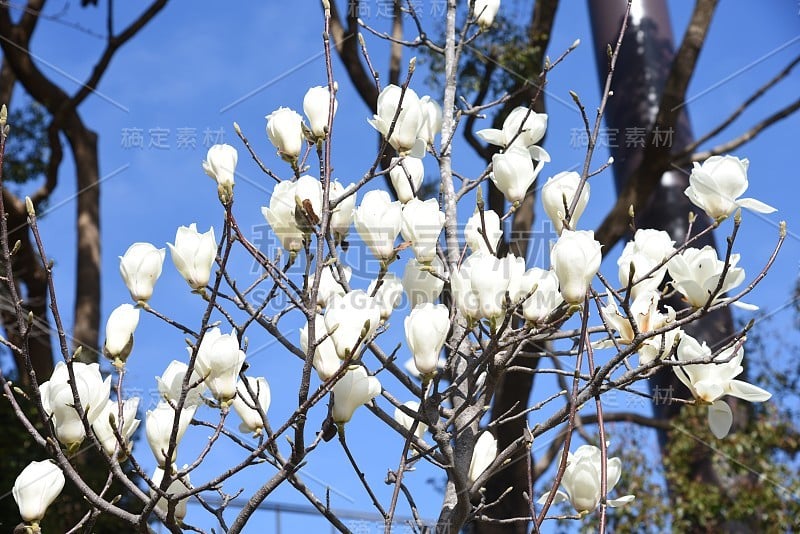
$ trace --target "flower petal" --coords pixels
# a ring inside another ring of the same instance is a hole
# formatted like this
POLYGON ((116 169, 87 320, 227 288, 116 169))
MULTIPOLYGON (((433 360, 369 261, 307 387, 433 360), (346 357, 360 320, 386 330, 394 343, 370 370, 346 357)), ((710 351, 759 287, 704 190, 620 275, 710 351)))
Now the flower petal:
POLYGON ((773 395, 769 392, 756 386, 740 380, 731 380, 726 389, 727 394, 738 398, 752 402, 762 402, 768 400, 773 395))
MULTIPOLYGON (((553 504, 555 504, 566 501, 569 499, 568 495, 562 491, 558 490, 555 494, 553 501, 553 504)), ((549 497, 550 491, 543 494, 537 501, 538 504, 544 505, 549 497)))
POLYGON ((708 407, 708 419, 709 427, 713 434, 719 439, 724 438, 728 433, 731 427, 733 418, 731 409, 727 403, 720 400, 718 400, 708 407))
POLYGON ((494 145, 500 146, 504 146, 505 142, 505 139, 502 131, 497 129, 484 129, 477 132, 476 131, 476 135, 488 143, 494 145))
POLYGON ((777 209, 760 201, 753 198, 741 198, 736 201, 737 205, 744 208, 761 213, 772 213, 777 211, 777 209))
POLYGON ((627 495, 619 498, 607 500, 607 504, 611 507, 618 507, 626 504, 631 502, 635 499, 635 495, 627 495))

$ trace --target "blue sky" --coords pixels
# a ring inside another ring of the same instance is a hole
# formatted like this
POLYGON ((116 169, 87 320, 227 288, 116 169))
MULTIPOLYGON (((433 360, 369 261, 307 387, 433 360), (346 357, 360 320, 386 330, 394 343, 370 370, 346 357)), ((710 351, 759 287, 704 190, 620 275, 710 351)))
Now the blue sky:
MULTIPOLYGON (((239 224, 257 235, 267 230, 259 206, 267 205, 273 182, 256 168, 232 130, 236 120, 266 164, 284 176, 290 175, 266 137, 264 116, 281 105, 300 110, 306 88, 325 83, 321 10, 316 1, 302 0, 295 2, 211 2, 173 3, 116 56, 96 95, 85 101, 80 112, 87 125, 99 133, 102 185, 103 317, 130 297, 118 274, 118 258, 133 241, 149 241, 160 247, 174 240, 176 227, 196 222, 202 232, 212 225, 219 236, 222 214, 213 182, 203 174, 201 164, 206 152, 205 131, 218 132, 240 150, 235 207, 239 224), (141 131, 143 148, 125 146, 131 132, 141 131), (179 147, 179 136, 193 137, 197 147, 179 147)), ((800 52, 800 6, 793 0, 755 4, 740 0, 721 2, 689 91, 689 111, 696 136, 722 121, 747 96, 800 52)), ((760 270, 777 239, 777 220, 787 219, 790 234, 772 272, 747 300, 776 313, 777 325, 791 324, 785 308, 798 273, 799 245, 795 150, 800 119, 793 115, 734 153, 751 160, 749 194, 778 208, 778 215, 764 217, 747 212, 735 248, 743 254, 740 263, 751 277, 760 270)), ((546 147, 554 160, 544 169, 539 181, 583 162, 584 152, 569 142, 581 122, 567 91, 576 90, 591 111, 597 106, 599 93, 585 3, 565 0, 557 18, 549 55, 556 57, 578 37, 584 43, 551 74, 546 98, 550 117, 546 147)), ((373 114, 353 91, 339 62, 333 63, 340 90, 333 148, 334 175, 346 184, 361 177, 374 159, 375 133, 365 120, 373 114)), ((45 72, 70 92, 87 76, 103 43, 99 39, 44 19, 31 49, 45 72)), ((62 164, 60 182, 41 227, 48 252, 56 261, 56 280, 61 307, 69 316, 74 293, 74 169, 68 160, 62 164)), ((143 395, 142 407, 156 404, 154 375, 159 375, 170 361, 187 357, 182 334, 164 327, 152 316, 143 315, 126 379, 132 394, 143 395)), ((380 497, 387 502, 392 489, 383 484, 387 468, 396 469, 403 441, 386 432, 368 410, 360 410, 348 426, 351 446, 380 497)), ((308 485, 321 497, 329 484, 333 508, 369 511, 368 501, 336 441, 321 445, 303 471, 308 485)), ((292 410, 300 371, 296 361, 259 332, 250 331, 248 355, 252 375, 265 376, 272 386, 271 420, 279 421, 292 410)), ((168 256, 151 305, 162 312, 196 328, 204 305, 175 271, 168 256)), ((737 135, 761 118, 796 98, 800 75, 796 72, 749 110, 709 147, 737 135)), ((614 199, 611 175, 608 171, 592 180, 592 199, 580 227, 594 229, 614 199)), ((407 476, 424 517, 435 517, 440 500, 426 480, 436 473, 424 466, 407 476)), ((453 149, 456 169, 475 177, 482 169, 481 163, 459 139, 453 149)), ((231 493, 240 485, 251 491, 263 481, 270 468, 263 465, 225 485, 231 493)), ((101 29, 102 10, 71 8, 64 18, 101 29)), ((236 449, 223 447, 210 463, 192 475, 198 481, 217 472, 236 449)), ((189 462, 204 440, 201 433, 190 430, 180 448, 179 463, 189 462)), ((673 2, 673 32, 680 37, 688 19, 687 3, 673 2)), ((436 0, 424 0, 423 19, 433 30, 442 24, 436 0)), ((383 342, 390 349, 402 339, 402 314, 397 314, 383 342)), ((385 25, 380 2, 372 0, 362 18, 379 27, 385 25)), ((238 253, 232 267, 242 282, 252 278, 251 263, 238 253)), ((370 51, 378 69, 385 68, 385 47, 371 38, 370 51)), ((274 502, 304 503, 293 490, 280 490, 270 499, 274 502)), ((198 505, 190 507, 189 523, 209 526, 206 514, 198 505)), ((136 449, 145 466, 152 467, 148 447, 142 440, 136 449)), ((411 84, 420 95, 428 93, 422 71, 411 84)), ((312 412, 309 429, 318 428, 325 409, 312 412)), ((119 26, 128 20, 132 5, 119 6, 119 26)), ((283 526, 313 522, 284 515, 283 526)), ((611 257, 603 269, 615 279, 617 266, 611 257)), ((523 13, 522 3, 504 2, 503 8, 523 13)), ((288 336, 294 340, 299 323, 287 321, 288 336)), ((600 149, 593 160, 595 168, 605 161, 607 153, 600 149)), ((273 521, 273 514, 261 513, 258 521, 273 521)), ((474 207, 466 204, 459 213, 466 217, 474 207)), ((410 355, 404 347, 400 349, 401 362, 410 355)), ((370 280, 360 280, 353 285, 364 288, 370 280)), ((205 409, 203 416, 213 418, 213 411, 205 409)))

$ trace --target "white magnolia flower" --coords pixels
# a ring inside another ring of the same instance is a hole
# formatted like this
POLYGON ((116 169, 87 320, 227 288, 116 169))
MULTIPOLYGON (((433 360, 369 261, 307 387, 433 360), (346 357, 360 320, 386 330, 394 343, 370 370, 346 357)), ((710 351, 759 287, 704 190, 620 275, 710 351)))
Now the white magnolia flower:
POLYGON ((65 477, 60 467, 49 459, 42 461, 34 461, 28 464, 16 478, 12 490, 13 497, 18 507, 22 520, 27 523, 39 523, 43 518, 47 509, 62 492, 65 482, 65 477))
POLYGON ((294 189, 295 217, 296 223, 299 228, 307 233, 311 233, 313 227, 317 224, 322 215, 322 205, 323 195, 322 186, 319 180, 311 176, 303 175, 294 182, 294 189))
POLYGON ((403 285, 399 278, 393 273, 388 272, 382 277, 380 287, 377 287, 378 280, 373 280, 368 287, 367 294, 373 296, 380 308, 381 318, 384 322, 388 319, 395 308, 399 305, 402 298, 403 290, 403 285))
POLYGON ((522 309, 525 319, 535 324, 543 323, 554 310, 563 303, 564 299, 559 291, 559 281, 554 271, 534 267, 524 273, 522 285, 526 295, 532 293, 522 304, 522 309))
MULTIPOLYGON (((177 467, 173 465, 171 471, 174 479, 170 483, 165 491, 170 498, 186 492, 192 488, 188 472, 180 478, 174 478, 177 467)), ((174 517, 177 521, 181 521, 185 518, 187 510, 187 504, 189 497, 185 497, 176 502, 174 509, 174 517)), ((164 476, 164 471, 162 467, 156 467, 151 479, 154 485, 160 487, 164 476)), ((156 503, 155 507, 164 514, 168 513, 169 508, 167 499, 162 497, 156 503)), ((155 491, 151 489, 150 494, 153 499, 157 495, 155 491)), ((184 470, 188 467, 184 465, 184 470)))
POLYGON ((276 147, 281 158, 287 161, 296 161, 300 154, 305 141, 302 128, 302 116, 292 109, 284 107, 283 106, 266 116, 267 122, 266 130, 270 141, 276 147))
MULTIPOLYGON (((309 126, 312 133, 317 139, 325 139, 328 122, 329 113, 331 112, 330 99, 330 93, 328 87, 324 86, 316 86, 309 89, 304 97, 303 104, 303 109, 305 114, 309 120, 309 126)), ((334 96, 332 114, 335 115, 338 108, 338 101, 334 96)))
MULTIPOLYGON (((561 172, 547 180, 541 191, 542 202, 545 211, 555 227, 557 234, 560 234, 564 227, 563 221, 566 211, 565 207, 570 208, 577 191, 581 178, 577 172, 561 172)), ((582 214, 589 200, 590 194, 590 187, 588 180, 584 185, 574 211, 570 218, 570 228, 575 229, 582 214)))
MULTIPOLYGON (((332 338, 328 335, 323 316, 318 314, 315 317, 315 338, 322 341, 317 344, 312 363, 321 381, 326 381, 337 373, 340 367, 341 361, 338 356, 332 338)), ((309 349, 308 338, 308 323, 300 329, 300 346, 303 352, 307 354, 309 349)))
POLYGON ((424 165, 422 159, 410 156, 399 158, 392 158, 390 165, 389 175, 395 191, 401 203, 406 203, 415 197, 421 187, 424 177, 424 165))
POLYGON ((263 419, 256 406, 266 415, 271 402, 271 393, 269 385, 264 377, 246 377, 248 383, 252 394, 247 390, 249 389, 241 379, 237 384, 237 394, 233 401, 233 408, 242 420, 239 430, 244 433, 251 433, 255 436, 261 435, 264 425, 263 419))
POLYGON ((564 300, 570 304, 577 305, 582 303, 594 277, 599 269, 602 258, 601 245, 595 240, 593 231, 579 231, 563 230, 559 238, 551 251, 551 265, 557 276, 560 283, 560 290, 564 300))
POLYGON ((152 296, 155 284, 161 274, 165 253, 165 248, 157 249, 153 244, 139 242, 131 245, 120 259, 120 273, 134 301, 148 301, 152 296))
POLYGON ((507 291, 512 302, 521 292, 521 283, 524 272, 524 261, 511 255, 501 258, 482 252, 477 252, 469 256, 456 271, 451 274, 451 288, 456 305, 463 315, 473 320, 487 319, 495 320, 505 314, 506 298, 507 291))
POLYGON ((126 303, 119 306, 113 310, 108 319, 106 325, 106 336, 103 349, 104 355, 114 361, 118 360, 124 362, 132 351, 134 340, 133 334, 138 324, 140 317, 140 310, 131 305, 126 303))
MULTIPOLYGON (((155 377, 160 395, 162 399, 177 405, 181 395, 184 378, 188 369, 187 364, 174 359, 167 367, 161 377, 155 377)), ((206 388, 205 382, 198 374, 195 368, 188 383, 189 390, 185 398, 184 407, 196 407, 200 405, 202 401, 202 395, 206 388)))
MULTIPOLYGON (((74 404, 74 399, 67 364, 61 360, 56 365, 50 379, 40 385, 40 393, 43 407, 47 415, 51 417, 58 440, 70 450, 77 448, 85 438, 85 430, 83 422, 74 404)), ((111 375, 103 379, 97 363, 88 364, 72 361, 71 365, 75 380, 75 384, 83 411, 89 424, 93 424, 103 412, 105 406, 109 401, 111 382, 111 375)))
POLYGON ((430 265, 424 266, 414 258, 410 258, 407 262, 404 271, 402 282, 403 287, 412 308, 427 302, 435 302, 438 298, 442 291, 444 286, 444 266, 441 260, 437 256, 430 265))
MULTIPOLYGON (((323 267, 321 274, 316 301, 317 305, 323 308, 327 306, 331 299, 336 295, 343 296, 346 292, 339 280, 339 272, 335 265, 323 267)), ((345 266, 343 269, 347 283, 349 283, 352 275, 352 268, 345 266)), ((315 279, 315 275, 313 273, 309 278, 308 287, 308 291, 310 295, 315 279)))
POLYGON ((420 137, 424 139, 429 146, 433 146, 435 136, 441 132, 442 124, 442 119, 443 113, 440 105, 427 94, 420 99, 420 105, 422 109, 423 118, 420 133, 420 137))
POLYGON ((414 308, 404 321, 406 341, 413 356, 416 368, 422 376, 432 376, 436 372, 440 353, 445 342, 451 325, 448 308, 442 304, 436 304, 426 303, 414 308))
POLYGON ((525 107, 517 107, 509 113, 503 124, 502 130, 494 129, 482 129, 475 134, 490 144, 506 148, 517 147, 530 151, 530 156, 540 161, 550 161, 550 157, 544 149, 535 145, 543 138, 546 131, 548 118, 547 114, 537 113, 525 107))
POLYGON ((756 386, 734 378, 743 372, 742 361, 744 357, 744 347, 729 347, 712 358, 712 352, 705 342, 701 344, 691 336, 683 334, 677 349, 677 361, 682 362, 701 360, 710 360, 710 363, 689 364, 674 367, 675 373, 697 399, 709 404, 708 420, 711 431, 718 438, 724 438, 729 431, 732 423, 732 413, 728 404, 719 399, 728 395, 752 402, 763 402, 772 397, 770 393, 756 386))
POLYGON ((490 28, 499 9, 500 4, 500 0, 475 0, 473 10, 473 15, 481 29, 485 30, 490 28))
POLYGON ((481 219, 481 214, 477 211, 472 215, 465 225, 464 232, 465 241, 472 252, 485 252, 496 254, 498 245, 503 234, 500 218, 497 213, 492 210, 483 211, 483 222, 481 219))
MULTIPOLYGON (((657 292, 649 292, 647 293, 639 293, 630 304, 631 317, 629 318, 617 305, 615 300, 611 299, 608 305, 602 308, 602 314, 610 328, 618 333, 617 343, 624 345, 630 345, 635 337, 633 322, 640 335, 658 329, 675 320, 675 312, 671 307, 667 307, 667 314, 661 313, 658 309, 661 295, 657 292)), ((609 341, 602 346, 613 346, 613 343, 609 341)))
POLYGON ((424 201, 417 199, 411 199, 403 207, 401 232, 404 239, 410 242, 416 258, 421 264, 429 264, 436 256, 436 247, 445 222, 445 214, 439 210, 439 203, 435 198, 424 201))
POLYGON ((305 236, 303 231, 298 227, 295 217, 295 190, 296 184, 288 181, 282 181, 276 185, 271 196, 269 207, 261 207, 263 215, 284 248, 291 253, 302 249, 305 236))
POLYGON ((504 195, 508 201, 513 203, 522 201, 544 165, 545 160, 540 160, 535 167, 527 150, 515 146, 502 153, 495 154, 492 159, 492 170, 491 179, 497 187, 504 195))
POLYGON ((417 418, 410 416, 399 407, 395 408, 394 416, 394 420, 410 432, 416 422, 416 424, 414 435, 421 440, 428 428, 428 425, 420 421, 419 414, 420 404, 416 401, 407 401, 402 405, 412 412, 418 414, 417 418))
MULTIPOLYGON (((355 212, 356 196, 355 193, 346 197, 332 210, 330 218, 330 231, 332 232, 337 243, 339 243, 345 239, 353 222, 355 212)), ((354 187, 352 183, 345 188, 337 179, 331 183, 330 192, 330 199, 333 203, 350 191, 354 187)))
POLYGON ((238 152, 233 146, 226 144, 215 144, 208 149, 206 159, 202 164, 205 173, 217 182, 219 199, 225 204, 229 203, 233 196, 233 188, 235 184, 235 170, 238 160, 238 152))
POLYGON ((382 388, 378 379, 373 376, 369 376, 365 368, 361 366, 352 366, 332 388, 333 397, 332 416, 335 423, 342 425, 350 421, 355 410, 360 406, 370 401, 380 394, 382 388))
POLYGON ((340 359, 347 359, 349 355, 356 358, 360 344, 372 337, 380 323, 381 309, 376 300, 361 290, 355 290, 343 296, 335 296, 330 302, 324 314, 324 320, 326 328, 332 338, 338 355, 340 359))
POLYGON ((424 154, 424 139, 418 139, 425 119, 424 112, 417 94, 410 88, 403 89, 397 85, 391 84, 384 88, 380 93, 377 100, 377 113, 368 122, 386 138, 390 145, 398 151, 402 156, 414 151, 420 155, 424 154), (396 112, 400 107, 400 113, 396 112))
POLYGON ((720 220, 726 218, 738 208, 745 208, 761 213, 771 213, 777 211, 773 207, 752 198, 738 198, 747 190, 748 184, 747 174, 749 163, 748 159, 741 159, 727 154, 726 156, 712 156, 701 164, 695 161, 689 180, 690 186, 684 191, 692 203, 705 211, 708 216, 715 220, 720 220))
POLYGON ((668 271, 673 280, 671 285, 684 296, 690 305, 697 308, 705 306, 707 302, 711 301, 710 306, 725 300, 721 295, 738 286, 744 281, 746 275, 744 269, 736 266, 740 258, 740 254, 730 254, 730 262, 724 280, 718 293, 711 295, 719 284, 726 263, 719 259, 716 250, 710 244, 702 249, 688 248, 668 261, 668 271))
MULTIPOLYGON (((601 484, 602 462, 601 452, 599 448, 592 445, 582 445, 573 453, 568 453, 567 465, 561 484, 565 491, 558 490, 554 496, 553 503, 563 502, 568 500, 576 511, 581 514, 591 512, 597 508, 602 497, 601 484)), ((621 474, 621 460, 615 457, 607 459, 606 468, 606 492, 610 493, 619 481, 621 474)), ((608 499, 607 504, 612 507, 617 507, 633 501, 635 497, 631 494, 615 499, 608 499)), ((549 496, 550 492, 546 492, 537 502, 544 504, 549 496)))
POLYGON ((474 447, 469 469, 469 480, 474 483, 494 461, 497 456, 497 439, 488 431, 484 431, 477 439, 474 447))
POLYGON ((640 293, 645 293, 658 290, 667 271, 665 261, 674 251, 674 242, 667 232, 653 229, 638 229, 634 235, 633 239, 626 244, 617 262, 619 281, 625 288, 632 282, 631 294, 634 298, 640 293), (631 268, 635 270, 631 280, 631 268), (644 278, 650 271, 654 273, 644 278))
POLYGON ((107 454, 111 456, 116 448, 118 450, 121 458, 126 458, 129 452, 131 438, 139 426, 141 421, 136 418, 137 411, 140 400, 137 396, 125 400, 122 404, 122 421, 120 426, 119 413, 119 403, 115 401, 106 403, 103 411, 92 425, 93 431, 107 454), (114 428, 124 439, 124 444, 120 446, 114 433, 114 428))
POLYGON ((393 256, 395 248, 394 243, 401 229, 402 221, 402 207, 399 201, 392 201, 387 191, 381 190, 372 190, 365 195, 355 212, 354 223, 359 235, 375 256, 382 260, 387 260, 393 256))
MULTIPOLYGON (((147 411, 145 423, 146 437, 149 445, 159 466, 165 465, 167 460, 166 456, 169 448, 170 438, 176 416, 176 412, 170 404, 164 401, 160 401, 154 410, 147 411)), ((184 408, 179 415, 175 446, 171 460, 174 461, 177 451, 177 447, 186 431, 196 410, 196 406, 184 408)))
POLYGON ((206 287, 209 281, 212 267, 216 256, 217 248, 213 227, 205 233, 199 233, 196 228, 196 223, 192 223, 189 227, 180 226, 177 231, 174 244, 167 244, 170 249, 172 260, 181 275, 193 289, 198 290, 206 287))
MULTIPOLYGON (((195 363, 195 370, 203 378, 208 388, 220 404, 227 404, 236 396, 236 386, 239 373, 246 357, 244 351, 240 350, 239 343, 235 333, 227 334, 222 334, 219 328, 215 327, 207 331, 203 337, 197 352, 195 363)), ((190 356, 193 348, 189 347, 190 356)))

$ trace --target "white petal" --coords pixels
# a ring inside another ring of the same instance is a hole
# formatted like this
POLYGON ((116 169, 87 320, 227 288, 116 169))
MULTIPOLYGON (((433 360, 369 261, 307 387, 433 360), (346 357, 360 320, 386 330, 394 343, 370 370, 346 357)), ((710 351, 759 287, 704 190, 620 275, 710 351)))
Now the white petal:
POLYGON ((772 213, 777 211, 777 209, 753 198, 741 198, 736 201, 736 204, 744 208, 761 213, 772 213))
MULTIPOLYGON (((553 500, 553 505, 561 502, 567 501, 569 498, 567 494, 559 490, 556 493, 553 500)), ((537 501, 538 504, 544 505, 551 492, 547 491, 537 501)))
POLYGON ((502 131, 497 129, 485 129, 477 132, 476 131, 476 135, 488 143, 494 145, 500 146, 504 146, 505 142, 505 139, 502 131))
POLYGON ((768 400, 772 396, 770 392, 756 386, 740 380, 731 380, 726 389, 727 394, 752 402, 762 402, 768 400))
POLYGON ((724 438, 728 433, 732 425, 733 416, 730 407, 725 401, 718 400, 708 407, 708 421, 710 429, 715 436, 719 439, 724 438))
POLYGON ((626 504, 631 502, 635 499, 635 495, 627 495, 619 498, 607 500, 607 504, 611 507, 618 507, 626 504))
POLYGON ((756 305, 747 303, 740 301, 735 301, 730 304, 740 309, 748 311, 758 311, 759 307, 756 305))

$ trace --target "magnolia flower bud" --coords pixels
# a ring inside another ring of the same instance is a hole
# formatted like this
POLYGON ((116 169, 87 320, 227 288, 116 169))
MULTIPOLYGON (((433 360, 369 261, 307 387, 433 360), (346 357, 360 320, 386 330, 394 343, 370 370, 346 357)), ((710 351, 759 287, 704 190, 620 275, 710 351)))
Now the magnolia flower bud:
MULTIPOLYGON (((47 415, 51 417, 58 440, 70 450, 76 449, 85 438, 85 430, 83 422, 74 404, 74 399, 67 364, 62 361, 57 363, 49 381, 40 384, 40 393, 43 407, 47 415)), ((98 363, 88 364, 77 362, 70 363, 75 379, 75 385, 87 422, 91 425, 96 421, 109 401, 111 376, 102 379, 98 363)))
POLYGON ((103 349, 104 355, 113 361, 120 361, 124 362, 132 351, 134 339, 133 335, 140 318, 140 310, 135 308, 130 304, 122 304, 113 310, 108 319, 106 325, 106 336, 103 349))
MULTIPOLYGON (((330 217, 330 231, 332 232, 337 243, 339 243, 345 239, 349 232, 350 227, 353 221, 356 201, 356 194, 352 194, 343 199, 333 210, 330 217)), ((352 188, 352 184, 346 188, 338 181, 332 181, 329 195, 331 201, 336 201, 352 188)))
POLYGON ((747 173, 749 165, 748 159, 741 159, 727 154, 726 156, 712 156, 701 164, 695 161, 689 180, 690 185, 685 191, 686 196, 697 206, 705 211, 708 216, 715 220, 725 219, 739 207, 745 208, 761 213, 771 213, 777 211, 773 207, 752 198, 737 198, 745 192, 748 187, 747 173))
POLYGON ((352 366, 332 388, 333 397, 332 416, 335 423, 342 425, 350 421, 355 410, 360 406, 370 401, 380 394, 382 388, 378 379, 373 376, 369 376, 365 368, 361 366, 352 366))
MULTIPOLYGON (((563 220, 567 209, 571 206, 580 182, 580 175, 576 172, 561 172, 548 179, 541 191, 542 201, 545 211, 555 227, 557 234, 560 234, 564 227, 563 220)), ((584 185, 579 199, 569 221, 571 228, 575 229, 580 218, 589 200, 590 192, 590 187, 588 180, 584 185)))
POLYGON ((63 489, 65 482, 65 477, 60 467, 49 459, 42 461, 34 461, 28 464, 16 478, 12 490, 12 494, 17 504, 21 518, 27 523, 39 523, 43 518, 47 509, 59 495, 63 489))
POLYGON ((500 4, 500 0, 475 0, 473 10, 473 16, 482 30, 486 30, 490 28, 499 9, 500 4))
POLYGON ((264 420, 256 407, 257 405, 265 416, 271 402, 271 395, 270 388, 264 377, 245 377, 252 393, 248 392, 246 384, 241 380, 237 383, 237 394, 233 401, 233 408, 242 420, 239 430, 244 433, 251 433, 255 436, 261 435, 264 425, 264 420))
POLYGON ((376 301, 361 290, 355 290, 341 297, 336 295, 331 301, 324 315, 325 326, 334 342, 339 359, 346 359, 350 356, 356 357, 360 344, 366 340, 370 339, 375 332, 380 322, 381 310, 376 301))
POLYGON ((270 141, 277 148, 279 156, 286 161, 292 162, 297 160, 300 155, 304 142, 304 137, 302 127, 302 117, 295 111, 289 108, 283 107, 279 108, 266 116, 267 122, 266 130, 270 141))
POLYGON ((438 298, 442 291, 444 286, 444 266, 440 259, 436 257, 429 266, 423 266, 414 258, 409 259, 405 267, 402 281, 403 287, 408 298, 412 308, 427 302, 435 302, 438 298), (437 276, 431 273, 435 273, 439 276, 437 276))
POLYGON ((525 319, 535 324, 543 323, 547 318, 563 301, 559 288, 559 281, 554 271, 537 268, 532 268, 524 274, 522 285, 527 294, 533 290, 532 294, 523 302, 522 309, 525 319))
MULTIPOLYGON (((177 405, 181 396, 183 385, 183 381, 188 368, 187 364, 174 359, 167 367, 161 377, 155 377, 161 397, 165 400, 177 405)), ((193 372, 188 384, 189 390, 185 398, 184 407, 194 407, 199 406, 202 401, 202 393, 206 390, 206 385, 195 369, 193 372)))
MULTIPOLYGON (((323 308, 327 306, 331 299, 336 295, 342 296, 346 293, 345 289, 339 281, 339 272, 335 265, 323 267, 321 274, 316 301, 317 305, 323 308)), ((352 275, 352 269, 349 267, 343 267, 346 281, 349 283, 352 275)), ((309 295, 315 280, 315 275, 312 274, 309 278, 308 285, 309 295)))
POLYGON ((112 455, 116 449, 121 460, 128 457, 130 446, 130 440, 138 427, 141 421, 136 418, 137 411, 140 399, 136 396, 122 402, 122 420, 120 425, 119 414, 119 405, 117 401, 107 402, 102 412, 92 425, 93 431, 107 455, 112 455), (124 441, 120 446, 114 433, 115 429, 120 434, 124 441))
POLYGON ((524 270, 524 260, 521 265, 517 258, 507 257, 500 259, 487 253, 480 252, 471 254, 463 263, 460 268, 451 274, 451 287, 456 305, 463 315, 473 320, 487 319, 496 320, 505 314, 506 293, 512 280, 516 279, 515 287, 511 288, 516 295, 519 291, 520 279, 524 270))
POLYGON ((513 146, 507 152, 495 154, 492 159, 493 171, 490 177, 497 187, 511 203, 521 202, 527 194, 528 188, 532 185, 542 167, 541 163, 535 168, 528 151, 513 146))
MULTIPOLYGON (((325 138, 330 110, 330 93, 328 87, 322 86, 316 86, 309 89, 304 97, 303 104, 303 109, 305 114, 308 118, 311 132, 317 139, 321 139, 325 138)), ((338 102, 334 97, 332 115, 335 116, 338 106, 338 102)))
POLYGON ((442 124, 442 110, 440 105, 427 94, 420 99, 420 104, 423 115, 420 136, 426 141, 427 145, 433 146, 435 136, 441 132, 442 124))
MULTIPOLYGON (((235 396, 237 379, 246 356, 244 352, 239 348, 239 342, 235 334, 221 334, 220 329, 216 327, 207 331, 203 337, 197 352, 195 363, 195 368, 198 374, 203 377, 208 388, 220 404, 225 405, 235 396)), ((189 353, 191 354, 193 348, 189 347, 189 353)))
MULTIPOLYGON (((315 337, 317 340, 324 339, 316 345, 315 352, 312 363, 321 381, 326 381, 336 374, 341 365, 341 361, 338 356, 331 336, 329 336, 325 325, 324 316, 317 314, 315 317, 315 337)), ((308 336, 309 325, 307 324, 299 330, 300 334, 300 346, 303 352, 307 354, 309 349, 308 336)))
POLYGON ((551 251, 551 265, 556 274, 560 284, 560 290, 564 300, 570 304, 577 305, 582 303, 594 277, 599 269, 602 258, 601 245, 595 240, 593 231, 579 231, 563 230, 559 238, 551 251))
POLYGON ((318 224, 322 214, 322 202, 323 196, 322 187, 320 181, 313 177, 306 175, 299 177, 295 184, 294 192, 295 210, 295 219, 298 227, 307 233, 311 233, 313 227, 318 224))
POLYGON ((424 165, 422 159, 411 156, 400 158, 391 158, 389 174, 392 184, 400 202, 405 203, 415 197, 421 187, 424 177, 424 165))
POLYGON ((404 321, 406 340, 414 358, 414 362, 419 373, 424 376, 432 376, 436 372, 439 356, 451 326, 448 308, 442 304, 436 304, 426 303, 414 308, 404 321))
MULTIPOLYGON (((172 429, 176 416, 176 411, 166 402, 160 401, 154 410, 147 411, 145 425, 146 437, 156 460, 159 466, 164 466, 167 460, 166 455, 168 451, 172 429)), ((177 447, 183 437, 196 410, 196 407, 186 407, 179 413, 177 433, 175 441, 175 449, 170 460, 174 461, 177 451, 177 447)))
POLYGON ((381 280, 381 286, 376 288, 378 280, 373 280, 368 287, 367 294, 372 296, 380 307, 381 319, 387 321, 394 309, 398 306, 401 300, 403 292, 403 286, 399 278, 391 272, 386 272, 381 280))
MULTIPOLYGON (((602 459, 600 449, 592 445, 582 445, 574 453, 568 453, 567 466, 561 484, 565 491, 557 491, 552 503, 562 502, 569 500, 575 510, 579 513, 591 512, 597 508, 603 495, 601 487, 602 459)), ((621 475, 621 460, 615 457, 607 459, 606 468, 606 493, 610 493, 616 485, 621 475)), ((608 499, 607 504, 613 508, 633 501, 635 497, 630 494, 617 499, 608 499)), ((540 505, 547 501, 550 492, 546 492, 539 500, 540 505)))
POLYGON ((485 252, 493 254, 497 254, 497 247, 503 234, 500 218, 497 213, 492 210, 483 211, 483 224, 480 213, 476 211, 467 222, 464 231, 465 241, 472 252, 485 252), (483 232, 487 237, 484 238, 483 232))
POLYGON ((208 232, 201 234, 196 230, 196 223, 192 223, 189 227, 180 226, 177 231, 174 244, 168 244, 173 262, 176 268, 192 289, 197 290, 203 289, 209 282, 212 267, 216 256, 217 248, 213 227, 208 232))
POLYGON ((234 176, 236 167, 238 160, 238 153, 236 149, 230 145, 226 144, 215 144, 209 148, 206 158, 202 165, 205 173, 217 182, 220 201, 227 205, 233 198, 233 188, 235 184, 234 176))
POLYGON ((411 88, 401 89, 398 85, 390 84, 380 92, 377 102, 377 114, 368 122, 385 137, 391 146, 397 150, 402 156, 415 149, 423 122, 423 110, 417 95, 411 88), (389 137, 390 128, 392 132, 389 137), (397 112, 399 106, 399 115, 397 112))
POLYGON ((488 431, 483 431, 476 441, 471 460, 468 474, 470 482, 475 482, 494 461, 497 456, 497 439, 488 431))
MULTIPOLYGON (((168 486, 165 492, 169 497, 184 493, 192 488, 188 473, 179 478, 175 478, 168 486)), ((187 512, 187 504, 189 497, 185 497, 176 503, 174 509, 174 519, 181 522, 185 517, 187 512)), ((160 488, 164 475, 164 469, 157 466, 151 478, 154 485, 160 488)), ((164 514, 168 513, 169 507, 167 499, 162 497, 156 503, 155 507, 164 514)), ((173 465, 171 469, 173 477, 178 468, 173 465)), ((152 498, 156 497, 157 493, 151 489, 150 494, 152 498)))
POLYGON ((165 257, 165 248, 159 249, 149 243, 138 242, 131 245, 120 259, 120 272, 133 300, 139 302, 147 302, 152 296, 155 284, 161 274, 163 262, 165 257))
POLYGON ((718 293, 712 297, 712 293, 717 287, 725 267, 725 262, 719 259, 716 250, 708 244, 703 249, 689 248, 671 258, 668 264, 668 271, 673 280, 672 284, 675 289, 683 295, 691 306, 699 308, 705 306, 709 299, 711 305, 726 300, 721 295, 738 286, 744 281, 746 275, 744 269, 736 266, 740 258, 740 254, 731 254, 725 278, 718 293))
MULTIPOLYGON (((528 150, 542 139, 546 131, 548 118, 547 114, 540 114, 524 107, 517 107, 509 113, 503 124, 502 130, 494 129, 485 129, 479 131, 475 134, 490 144, 507 148, 516 147, 528 150)), ((548 155, 545 161, 549 161, 548 155)))
MULTIPOLYGON (((394 420, 403 427, 410 432, 416 421, 416 427, 414 431, 414 435, 421 440, 428 428, 428 425, 411 416, 407 415, 401 408, 397 407, 394 413, 394 420)), ((419 402, 415 401, 407 401, 402 405, 412 412, 419 413, 419 402)))
POLYGON ((411 242, 412 248, 418 261, 423 264, 429 264, 436 255, 436 247, 445 222, 445 214, 439 210, 439 205, 437 199, 431 199, 424 201, 417 199, 411 199, 403 206, 401 231, 404 239, 411 242))
POLYGON ((263 215, 280 241, 284 249, 292 253, 302 250, 305 237, 303 231, 298 227, 295 217, 295 190, 296 184, 288 181, 282 181, 276 185, 271 196, 269 207, 261 207, 263 215))
POLYGON ((400 232, 402 221, 402 207, 399 201, 392 202, 388 192, 381 190, 373 190, 368 192, 355 212, 354 223, 357 230, 362 239, 376 257, 384 261, 390 259, 394 254, 394 243, 397 236, 400 232))

